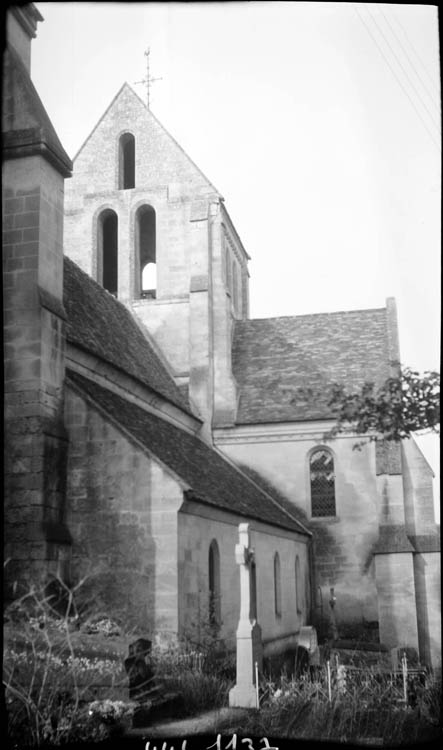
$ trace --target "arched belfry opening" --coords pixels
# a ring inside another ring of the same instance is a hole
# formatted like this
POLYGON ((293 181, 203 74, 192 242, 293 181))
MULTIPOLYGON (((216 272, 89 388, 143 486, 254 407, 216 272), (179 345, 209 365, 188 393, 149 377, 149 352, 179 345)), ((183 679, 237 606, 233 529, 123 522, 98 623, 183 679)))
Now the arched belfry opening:
POLYGON ((137 210, 135 222, 136 256, 138 269, 136 275, 136 285, 137 283, 136 296, 148 298, 155 298, 157 287, 156 258, 156 217, 155 210, 150 205, 144 205, 137 210))
POLYGON ((118 286, 118 218, 116 213, 110 209, 105 209, 100 215, 98 220, 97 267, 97 276, 99 283, 113 295, 117 296, 118 286))
POLYGON ((125 133, 120 137, 119 144, 119 189, 131 189, 135 187, 135 137, 130 133, 125 133))

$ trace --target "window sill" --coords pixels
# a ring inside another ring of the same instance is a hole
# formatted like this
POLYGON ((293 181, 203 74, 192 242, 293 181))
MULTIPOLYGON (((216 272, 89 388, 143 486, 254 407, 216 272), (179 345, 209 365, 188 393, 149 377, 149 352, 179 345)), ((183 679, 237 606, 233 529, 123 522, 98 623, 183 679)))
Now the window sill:
POLYGON ((334 516, 320 516, 310 517, 309 521, 315 524, 316 523, 322 523, 326 522, 331 524, 340 522, 340 517, 336 515, 334 516))

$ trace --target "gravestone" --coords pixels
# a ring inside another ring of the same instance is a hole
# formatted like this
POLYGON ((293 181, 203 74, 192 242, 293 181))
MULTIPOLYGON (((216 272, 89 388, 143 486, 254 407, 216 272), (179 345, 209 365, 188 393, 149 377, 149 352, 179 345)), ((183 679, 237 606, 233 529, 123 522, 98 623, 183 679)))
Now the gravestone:
POLYGON ((168 692, 161 680, 157 678, 151 659, 151 640, 140 638, 133 643, 129 645, 129 656, 123 661, 129 680, 129 698, 140 704, 134 709, 133 720, 133 727, 142 727, 148 725, 155 716, 155 720, 171 718, 181 709, 181 697, 178 693, 168 692))
POLYGON ((129 645, 129 656, 124 660, 124 664, 129 680, 129 699, 141 702, 146 701, 154 686, 154 671, 150 662, 150 656, 152 644, 149 639, 139 638, 133 643, 129 645), (149 659, 149 663, 145 660, 149 659))

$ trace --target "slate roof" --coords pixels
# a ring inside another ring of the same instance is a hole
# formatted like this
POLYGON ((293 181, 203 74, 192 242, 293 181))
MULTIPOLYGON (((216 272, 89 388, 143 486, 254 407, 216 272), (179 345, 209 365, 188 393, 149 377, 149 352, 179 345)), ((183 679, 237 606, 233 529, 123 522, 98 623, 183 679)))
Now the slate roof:
POLYGON ((381 384, 389 375, 389 363, 386 308, 376 309, 239 321, 235 323, 232 357, 234 375, 239 386, 240 396, 236 424, 313 420, 332 418, 332 413, 326 402, 328 397, 316 395, 307 399, 294 399, 294 391, 299 388, 309 388, 325 393, 326 387, 338 382, 355 390, 368 380, 381 384))
POLYGON ((71 259, 64 257, 64 304, 67 315, 66 337, 68 341, 97 356, 138 380, 185 411, 190 412, 189 405, 148 340, 126 307, 85 273, 71 260, 71 259))
POLYGON ((223 510, 231 512, 290 530, 299 532, 306 535, 307 531, 251 482, 221 455, 196 436, 187 432, 164 420, 76 373, 68 371, 68 378, 89 398, 123 427, 135 439, 184 481, 189 486, 188 497, 223 510))

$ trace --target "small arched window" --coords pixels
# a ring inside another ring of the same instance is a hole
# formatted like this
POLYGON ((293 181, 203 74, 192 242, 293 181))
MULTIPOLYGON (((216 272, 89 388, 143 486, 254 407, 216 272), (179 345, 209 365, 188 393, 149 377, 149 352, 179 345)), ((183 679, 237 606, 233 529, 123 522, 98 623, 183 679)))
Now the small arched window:
POLYGON ((117 295, 118 285, 118 218, 116 213, 110 209, 105 209, 100 215, 98 221, 97 256, 97 279, 102 286, 115 296, 117 295))
POLYGON ((135 137, 130 133, 125 133, 120 137, 119 146, 119 189, 131 189, 135 187, 135 137))
POLYGON ((334 462, 332 453, 328 449, 320 448, 314 451, 310 457, 310 481, 312 517, 334 516, 336 514, 335 487, 334 462))
POLYGON ((210 544, 209 550, 208 563, 209 591, 209 621, 211 626, 219 627, 221 623, 221 604, 220 581, 220 558, 218 545, 215 539, 210 544))
POLYGON ((282 612, 281 601, 281 578, 280 557, 277 551, 274 556, 274 602, 275 616, 280 617, 282 612))
POLYGON ((232 275, 233 297, 233 302, 235 311, 238 311, 238 303, 239 299, 238 288, 238 272, 235 260, 232 265, 232 275))
POLYGON ((295 564, 295 583, 296 605, 296 610, 299 615, 302 611, 302 586, 300 568, 300 563, 298 555, 296 555, 295 564))
POLYGON ((256 566, 255 562, 251 562, 250 569, 250 608, 249 617, 250 621, 257 621, 257 595, 256 572, 256 566))
POLYGON ((232 293, 232 278, 231 269, 230 256, 230 252, 227 246, 225 248, 225 278, 226 290, 230 293, 232 293))

